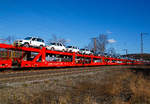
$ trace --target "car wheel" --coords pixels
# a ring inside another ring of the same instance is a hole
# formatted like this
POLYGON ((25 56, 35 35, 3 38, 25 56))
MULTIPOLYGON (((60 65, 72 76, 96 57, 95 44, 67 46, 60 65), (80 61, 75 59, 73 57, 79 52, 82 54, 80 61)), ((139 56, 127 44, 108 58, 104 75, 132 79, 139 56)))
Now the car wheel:
POLYGON ((44 48, 43 47, 43 45, 40 45, 40 49, 44 48))
POLYGON ((63 52, 65 52, 64 48, 62 51, 63 52))
POLYGON ((55 50, 53 46, 51 49, 53 52, 55 50))
POLYGON ((26 43, 22 46, 26 47, 30 47, 29 43, 26 43))

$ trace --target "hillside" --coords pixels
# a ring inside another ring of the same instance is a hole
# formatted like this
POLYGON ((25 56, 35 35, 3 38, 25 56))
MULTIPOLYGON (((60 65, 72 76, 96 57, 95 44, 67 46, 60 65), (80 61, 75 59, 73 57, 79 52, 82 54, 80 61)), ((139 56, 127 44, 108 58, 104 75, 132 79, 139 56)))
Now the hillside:
POLYGON ((132 54, 122 55, 125 56, 137 59, 141 59, 141 58, 145 60, 150 60, 150 54, 146 53, 142 54, 132 54))

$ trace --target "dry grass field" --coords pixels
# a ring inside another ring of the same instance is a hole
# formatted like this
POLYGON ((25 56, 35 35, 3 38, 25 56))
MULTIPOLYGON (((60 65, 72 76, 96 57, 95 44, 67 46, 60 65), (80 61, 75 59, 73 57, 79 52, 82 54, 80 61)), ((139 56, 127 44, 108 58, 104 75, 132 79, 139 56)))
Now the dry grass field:
POLYGON ((122 70, 121 71, 121 67, 117 70, 107 70, 85 75, 67 76, 63 76, 59 78, 56 78, 49 80, 37 83, 31 83, 29 84, 25 83, 18 86, 19 85, 9 86, 0 86, 0 104, 150 104, 150 80, 149 71, 144 72, 137 68, 140 71, 131 71, 130 69, 122 70))

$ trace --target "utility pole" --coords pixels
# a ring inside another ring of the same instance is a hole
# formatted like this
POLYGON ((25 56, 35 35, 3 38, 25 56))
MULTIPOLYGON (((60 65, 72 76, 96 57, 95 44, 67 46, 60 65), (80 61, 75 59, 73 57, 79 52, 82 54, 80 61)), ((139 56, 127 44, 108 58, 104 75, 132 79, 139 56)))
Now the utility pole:
POLYGON ((143 33, 141 32, 140 36, 141 34, 141 54, 143 54, 143 35, 149 34, 147 33, 143 33))
POLYGON ((93 48, 94 54, 97 50, 97 42, 96 38, 92 38, 94 42, 93 46, 94 44, 94 50, 93 48))
POLYGON ((128 49, 123 49, 125 52, 127 56, 128 53, 128 49))
POLYGON ((141 33, 141 54, 143 54, 143 33, 141 33))

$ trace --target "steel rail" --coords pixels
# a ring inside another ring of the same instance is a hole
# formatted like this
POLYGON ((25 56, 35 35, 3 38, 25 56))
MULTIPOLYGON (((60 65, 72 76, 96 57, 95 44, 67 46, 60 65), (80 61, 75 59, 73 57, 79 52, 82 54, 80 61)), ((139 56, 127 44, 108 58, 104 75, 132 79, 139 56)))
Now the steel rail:
MULTIPOLYGON (((115 66, 91 66, 89 67, 74 67, 60 68, 56 68, 42 69, 39 68, 34 70, 20 70, 22 69, 16 70, 5 70, 0 72, 0 76, 3 75, 8 74, 6 75, 13 74, 17 74, 28 73, 32 72, 32 73, 36 72, 35 73, 39 72, 43 72, 48 71, 46 72, 53 71, 57 71, 70 70, 77 70, 81 69, 86 70, 86 68, 102 68, 100 69, 104 68, 108 68, 107 67, 111 68, 115 66)), ((127 68, 131 66, 129 65, 121 65, 122 68, 123 67, 127 68)), ((117 65, 116 67, 120 67, 120 66, 117 65)))

